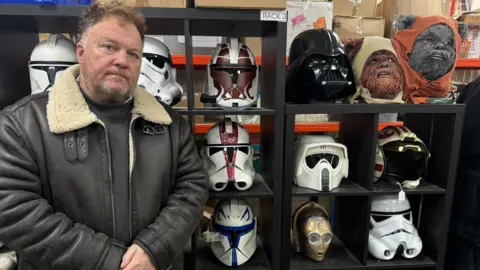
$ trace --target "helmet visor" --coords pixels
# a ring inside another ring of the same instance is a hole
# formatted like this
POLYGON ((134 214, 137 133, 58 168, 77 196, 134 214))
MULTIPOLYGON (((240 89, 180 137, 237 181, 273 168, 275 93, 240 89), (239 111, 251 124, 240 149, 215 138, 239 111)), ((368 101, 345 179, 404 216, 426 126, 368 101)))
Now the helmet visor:
POLYGON ((397 180, 415 180, 425 176, 427 169, 428 151, 422 143, 410 142, 394 141, 383 146, 383 149, 386 161, 386 174, 391 176, 397 180))

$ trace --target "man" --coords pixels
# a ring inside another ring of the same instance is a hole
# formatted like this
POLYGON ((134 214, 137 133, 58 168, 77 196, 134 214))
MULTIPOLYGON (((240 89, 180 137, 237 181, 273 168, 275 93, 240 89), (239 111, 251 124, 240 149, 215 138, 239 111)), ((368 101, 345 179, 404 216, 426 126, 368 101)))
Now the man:
POLYGON ((19 254, 19 269, 138 269, 181 269, 182 250, 199 222, 208 196, 208 180, 197 152, 187 122, 170 108, 159 103, 143 89, 135 87, 139 76, 145 26, 143 16, 135 9, 114 3, 102 5, 96 3, 85 9, 80 18, 80 40, 76 48, 78 64, 67 69, 55 83, 50 92, 29 96, 2 111, 0 117, 0 241, 19 254))

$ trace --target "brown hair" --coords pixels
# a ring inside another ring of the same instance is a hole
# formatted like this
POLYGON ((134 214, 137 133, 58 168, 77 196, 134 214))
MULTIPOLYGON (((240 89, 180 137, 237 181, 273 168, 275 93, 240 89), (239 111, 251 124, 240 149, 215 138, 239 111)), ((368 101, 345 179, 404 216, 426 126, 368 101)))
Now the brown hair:
POLYGON ((98 2, 95 0, 93 4, 84 9, 80 15, 79 20, 79 24, 78 28, 79 37, 82 38, 89 29, 94 25, 99 22, 103 19, 109 16, 114 16, 127 22, 134 24, 137 30, 139 31, 142 41, 144 40, 145 33, 147 29, 144 16, 133 6, 126 5, 120 0, 114 0, 106 2, 107 1, 98 2))

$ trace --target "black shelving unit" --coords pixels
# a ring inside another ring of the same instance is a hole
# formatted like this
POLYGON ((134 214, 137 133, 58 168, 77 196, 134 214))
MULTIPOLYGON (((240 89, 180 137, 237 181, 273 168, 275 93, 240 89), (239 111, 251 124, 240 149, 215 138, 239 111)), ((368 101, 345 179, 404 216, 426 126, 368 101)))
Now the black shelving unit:
POLYGON ((285 153, 292 153, 285 156, 284 163, 283 209, 282 240, 282 270, 319 269, 443 269, 448 227, 455 182, 455 177, 464 110, 464 105, 437 104, 409 105, 340 104, 296 105, 288 103, 285 110, 285 153), (419 136, 427 145, 431 153, 431 158, 428 165, 428 174, 417 188, 412 190, 404 189, 411 205, 414 224, 418 231, 423 243, 422 254, 411 260, 396 257, 390 261, 379 261, 368 253, 368 237, 370 226, 370 208, 373 195, 398 194, 401 188, 381 180, 373 184, 379 113, 400 113, 404 119, 404 124, 419 136), (349 178, 343 180, 339 187, 330 192, 320 192, 296 186, 293 182, 294 151, 296 135, 294 129, 296 114, 327 114, 340 115, 340 128, 337 140, 347 146, 349 158, 349 178), (334 211, 333 230, 335 238, 327 252, 324 262, 318 263, 292 251, 290 240, 292 201, 293 197, 313 198, 317 196, 329 196, 334 198, 334 211))
MULTIPOLYGON (((262 62, 259 88, 262 95, 260 108, 254 108, 241 111, 212 108, 196 108, 193 99, 188 99, 188 108, 178 108, 179 113, 187 117, 192 127, 195 127, 195 115, 260 115, 261 173, 256 176, 254 186, 247 191, 239 192, 231 190, 223 192, 210 192, 212 199, 232 198, 257 199, 261 201, 262 216, 258 217, 259 246, 254 256, 238 269, 281 269, 281 247, 282 201, 284 113, 284 88, 286 44, 286 23, 270 21, 260 21, 260 10, 173 8, 139 8, 146 18, 149 35, 185 35, 186 75, 187 85, 186 93, 188 97, 194 97, 192 36, 262 37, 262 62)), ((0 7, 0 35, 4 41, 1 46, 8 46, 9 50, 1 50, 0 55, 0 79, 0 89, 24 89, 22 93, 10 96, 5 106, 30 93, 28 66, 28 60, 31 52, 38 41, 38 33, 77 33, 78 17, 84 6, 50 6, 3 4, 0 7), (15 73, 15 79, 8 79, 15 73)), ((197 233, 192 238, 190 250, 186 252, 185 270, 199 269, 211 270, 216 269, 231 269, 218 263, 197 233)))

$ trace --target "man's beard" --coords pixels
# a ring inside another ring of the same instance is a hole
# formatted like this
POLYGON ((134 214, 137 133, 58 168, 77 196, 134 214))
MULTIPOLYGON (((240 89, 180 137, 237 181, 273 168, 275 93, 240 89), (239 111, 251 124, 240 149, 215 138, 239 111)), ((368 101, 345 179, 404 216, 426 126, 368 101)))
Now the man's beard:
POLYGON ((109 103, 120 103, 126 101, 131 95, 133 93, 134 87, 129 87, 120 89, 116 88, 111 88, 101 82, 99 83, 94 83, 89 79, 87 77, 83 76, 84 81, 89 89, 96 95, 100 97, 104 97, 105 98, 104 102, 109 103))
POLYGON ((398 70, 392 69, 393 71, 391 77, 382 78, 378 78, 376 68, 366 68, 362 73, 361 82, 364 87, 368 89, 372 98, 388 100, 392 100, 396 98, 400 94, 402 90, 404 81, 402 73, 398 72, 398 70))

